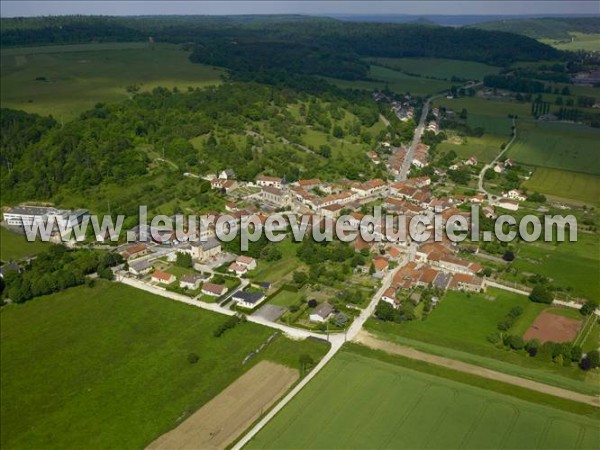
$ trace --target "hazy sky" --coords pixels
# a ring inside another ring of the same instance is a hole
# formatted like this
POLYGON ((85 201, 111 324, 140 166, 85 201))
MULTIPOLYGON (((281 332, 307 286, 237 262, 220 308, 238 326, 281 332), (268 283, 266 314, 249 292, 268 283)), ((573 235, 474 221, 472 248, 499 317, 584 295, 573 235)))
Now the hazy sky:
POLYGON ((315 1, 311 0, 291 1, 182 1, 174 0, 152 1, 90 1, 86 0, 74 1, 33 1, 1 0, 1 13, 2 17, 77 14, 128 15, 174 14, 252 14, 287 13, 310 14, 443 14, 454 15, 477 14, 504 14, 508 15, 529 14, 600 14, 600 1, 428 1, 315 1))

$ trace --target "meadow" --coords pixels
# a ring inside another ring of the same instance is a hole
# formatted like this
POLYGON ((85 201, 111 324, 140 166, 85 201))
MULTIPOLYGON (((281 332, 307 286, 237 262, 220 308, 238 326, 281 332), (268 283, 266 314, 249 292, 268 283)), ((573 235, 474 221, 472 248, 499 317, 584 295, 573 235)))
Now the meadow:
POLYGON ((370 58, 369 61, 375 64, 409 74, 415 74, 428 77, 446 80, 450 80, 454 77, 462 79, 467 79, 482 80, 486 75, 497 74, 501 68, 477 62, 438 58, 370 58))
POLYGON ((508 333, 521 335, 526 331, 539 313, 545 309, 545 305, 533 303, 525 296, 498 289, 488 288, 485 294, 449 291, 435 309, 424 321, 412 321, 398 324, 371 319, 366 324, 367 330, 383 339, 412 347, 430 353, 440 355, 511 374, 586 393, 597 393, 598 387, 594 383, 593 377, 589 377, 576 366, 560 367, 547 360, 539 358, 531 358, 522 353, 497 348, 487 341, 487 336, 496 331, 498 323, 507 315, 511 308, 519 306, 524 310, 508 333))
POLYGON ((600 243, 598 235, 586 234, 579 232, 576 242, 563 242, 558 244, 539 242, 529 244, 523 243, 519 245, 516 260, 511 264, 518 270, 517 281, 525 274, 539 274, 550 278, 554 284, 571 289, 571 295, 592 299, 600 299, 600 281, 598 277, 600 270, 600 262, 598 258, 598 251, 600 243))
MULTIPOLYGON (((386 356, 379 353, 349 346, 342 350, 308 386, 283 409, 247 446, 251 449, 339 448, 369 449, 374 448, 442 448, 470 449, 493 448, 531 448, 576 449, 595 448, 600 437, 597 422, 591 418, 556 409, 490 390, 480 389, 480 379, 455 373, 461 381, 435 376, 442 371, 423 364, 417 365, 408 360, 386 356)), ((500 388, 495 381, 486 380, 490 387, 500 388)), ((516 395, 517 389, 503 391, 516 395)))
POLYGON ((571 32, 570 34, 572 39, 571 41, 565 40, 545 39, 540 39, 540 41, 561 50, 570 51, 584 50, 585 51, 600 51, 600 33, 587 33, 571 32))
POLYGON ((130 98, 126 88, 135 85, 143 91, 152 89, 158 86, 183 89, 220 83, 224 71, 213 67, 191 63, 188 59, 188 53, 175 45, 138 43, 128 43, 88 44, 2 49, 0 78, 2 87, 0 99, 2 106, 45 115, 52 114, 58 121, 69 120, 100 102, 114 102, 130 98))
POLYGON ((24 235, 18 234, 8 230, 3 227, 0 227, 0 260, 5 262, 22 259, 23 258, 36 255, 46 249, 51 244, 38 241, 31 242, 27 241, 24 235))
POLYGON ((573 172, 556 169, 539 167, 535 169, 531 178, 523 183, 521 187, 528 191, 533 192, 538 192, 561 199, 570 199, 593 204, 600 202, 600 176, 573 172))
POLYGON ((491 162, 501 151, 501 145, 507 141, 506 137, 490 134, 485 134, 481 137, 468 137, 462 138, 462 143, 455 143, 450 140, 444 141, 437 146, 438 150, 444 153, 452 150, 457 154, 459 159, 467 159, 474 155, 480 162, 491 162))
POLYGON ((550 123, 527 121, 518 121, 518 138, 508 152, 508 156, 520 163, 536 166, 553 168, 595 175, 600 175, 600 151, 598 145, 600 137, 600 130, 583 126, 561 123, 550 123))
POLYGON ((408 75, 399 71, 376 65, 371 65, 369 73, 370 80, 344 80, 326 77, 322 77, 338 87, 351 89, 382 90, 387 88, 398 94, 404 94, 408 93, 419 96, 427 96, 448 90, 453 84, 447 81, 408 75))
POLYGON ((273 334, 273 330, 250 323, 239 325, 218 338, 213 336, 213 330, 228 318, 118 284, 98 281, 93 288, 82 286, 33 300, 23 305, 3 306, 1 317, 0 346, 2 355, 1 418, 0 442, 3 449, 32 448, 113 448, 126 449, 143 448, 159 436, 174 427, 261 360, 266 359, 299 369, 299 353, 310 354, 316 361, 327 351, 327 346, 314 340, 298 342, 279 336, 246 365, 241 365, 244 358, 273 334), (194 365, 187 360, 192 352, 199 357, 194 365))

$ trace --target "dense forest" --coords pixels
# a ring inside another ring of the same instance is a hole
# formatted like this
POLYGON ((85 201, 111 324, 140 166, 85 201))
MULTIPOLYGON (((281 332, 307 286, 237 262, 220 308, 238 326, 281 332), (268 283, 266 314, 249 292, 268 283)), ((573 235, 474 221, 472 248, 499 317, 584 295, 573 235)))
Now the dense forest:
MULTIPOLYGON (((236 82, 187 92, 157 88, 151 92, 135 94, 131 100, 117 104, 98 104, 75 120, 58 127, 53 119, 10 110, 2 109, 1 186, 5 203, 29 199, 45 200, 55 198, 58 193, 67 191, 82 193, 101 185, 129 186, 144 176, 147 182, 161 175, 175 183, 186 172, 205 174, 228 168, 234 169, 240 180, 253 180, 257 174, 264 172, 294 180, 300 176, 333 179, 344 177, 357 179, 372 176, 374 169, 364 154, 372 137, 364 131, 379 121, 379 107, 366 92, 340 90, 332 86, 318 98, 292 89, 261 84, 236 82), (332 153, 328 145, 305 147, 304 135, 309 128, 333 139, 349 139, 363 144, 359 153, 332 153), (191 142, 193 138, 199 139, 195 146, 191 142), (291 109, 297 109, 298 115, 292 114, 291 109)), ((384 134, 391 133, 404 142, 411 140, 414 124, 401 124, 396 121, 384 134)), ((162 198, 147 190, 152 198, 162 198)), ((123 192, 133 193, 132 189, 123 192)))
POLYGON ((325 75, 330 74, 333 67, 342 62, 342 73, 349 69, 350 77, 361 76, 359 56, 403 57, 412 56, 452 58, 477 61, 497 65, 504 65, 517 61, 551 60, 559 58, 559 51, 526 37, 497 31, 487 31, 471 28, 454 28, 429 25, 368 23, 350 23, 329 19, 292 16, 260 17, 204 17, 200 16, 172 17, 159 20, 149 17, 120 18, 114 17, 74 17, 57 19, 2 19, 2 46, 61 44, 104 41, 133 41, 146 40, 151 37, 158 42, 197 44, 196 59, 202 61, 210 59, 227 62, 224 54, 231 55, 231 45, 240 47, 230 62, 233 67, 252 65, 252 57, 257 56, 257 65, 264 64, 265 47, 275 52, 274 59, 280 68, 297 71, 300 61, 310 58, 304 66, 318 65, 310 71, 325 75))
POLYGON ((573 17, 569 18, 557 17, 552 18, 514 19, 493 21, 471 25, 471 27, 487 30, 502 31, 523 35, 537 39, 569 39, 572 32, 577 32, 591 34, 600 33, 600 18, 596 17, 573 17))

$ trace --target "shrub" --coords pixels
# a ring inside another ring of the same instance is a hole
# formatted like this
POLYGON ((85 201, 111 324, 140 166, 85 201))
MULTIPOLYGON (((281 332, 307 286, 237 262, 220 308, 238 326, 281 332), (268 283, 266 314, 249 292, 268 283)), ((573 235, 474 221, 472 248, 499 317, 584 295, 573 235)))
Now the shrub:
POLYGON ((510 250, 506 250, 503 255, 502 259, 505 261, 510 262, 512 262, 515 258, 514 252, 513 252, 510 250))
POLYGON ((501 337, 500 333, 496 332, 490 333, 487 337, 488 342, 495 344, 499 343, 501 339, 501 337))
POLYGON ((582 350, 580 346, 576 345, 574 345, 571 350, 571 354, 570 355, 571 361, 575 362, 579 362, 581 360, 582 354, 582 350))
POLYGON ((317 300, 315 299, 310 299, 308 302, 308 306, 312 308, 315 308, 317 305, 317 300))
POLYGON ((190 364, 194 364, 198 362, 199 361, 199 357, 198 355, 194 353, 190 353, 187 358, 187 359, 190 364))
POLYGON ((510 347, 515 350, 519 350, 523 348, 525 346, 525 342, 521 336, 511 335, 507 338, 507 342, 510 347))
POLYGON ((538 303, 551 304, 553 300, 552 294, 544 287, 540 285, 536 285, 533 289, 529 296, 529 299, 534 302, 538 303))
POLYGON ((539 350, 535 347, 530 347, 532 348, 528 348, 527 351, 529 355, 529 356, 534 357, 537 355, 538 351, 539 350))
POLYGON ((584 304, 580 310, 580 313, 585 316, 587 316, 593 314, 594 312, 598 307, 598 302, 597 302, 593 300, 589 300, 584 304))

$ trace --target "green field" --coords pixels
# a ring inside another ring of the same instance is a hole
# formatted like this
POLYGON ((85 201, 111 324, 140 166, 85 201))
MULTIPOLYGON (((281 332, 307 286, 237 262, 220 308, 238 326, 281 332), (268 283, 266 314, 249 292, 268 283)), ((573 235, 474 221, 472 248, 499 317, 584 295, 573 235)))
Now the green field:
POLYGON ((372 65, 369 74, 371 81, 363 80, 357 80, 353 81, 337 79, 326 77, 323 78, 341 88, 373 90, 377 89, 381 90, 387 87, 392 91, 399 94, 409 93, 413 95, 417 95, 426 96, 441 92, 446 91, 452 86, 452 83, 446 81, 413 76, 381 66, 372 65))
POLYGON ((485 134, 481 137, 469 137, 463 138, 463 142, 459 144, 456 144, 448 140, 438 144, 437 148, 442 152, 447 152, 452 150, 457 154, 459 159, 467 159, 472 156, 476 156, 480 162, 491 162, 498 154, 501 150, 500 146, 507 141, 507 138, 501 136, 489 134, 485 134))
POLYGON ((511 374, 586 393, 597 393, 598 387, 594 382, 593 377, 589 377, 576 366, 560 367, 543 358, 530 358, 526 354, 497 348, 487 341, 487 336, 497 330, 497 323, 504 318, 513 307, 520 306, 524 311, 508 333, 522 335, 541 311, 545 309, 545 305, 532 303, 524 296, 497 289, 489 288, 485 294, 466 293, 454 291, 449 291, 432 313, 423 321, 411 321, 400 324, 370 320, 366 324, 367 329, 381 338, 430 353, 440 355, 511 374))
POLYGON ((600 139, 600 130, 588 127, 569 124, 525 121, 519 121, 517 126, 518 130, 518 138, 508 152, 508 156, 521 163, 542 167, 546 167, 585 173, 595 175, 600 175, 600 147, 598 143, 600 139))
POLYGON ((450 80, 454 77, 465 79, 472 79, 481 80, 487 75, 498 73, 501 68, 477 62, 437 58, 370 58, 369 61, 381 66, 387 67, 405 73, 446 80, 450 80))
POLYGON ((563 242, 556 245, 551 243, 539 242, 530 244, 523 243, 519 245, 517 259, 511 264, 518 270, 517 281, 524 273, 531 274, 539 274, 551 278, 554 283, 565 288, 570 288, 573 295, 580 296, 590 299, 600 299, 600 280, 598 276, 600 272, 600 262, 598 258, 598 252, 600 248, 600 239, 598 235, 593 235, 578 233, 578 242, 563 242))
POLYGON ((544 39, 540 39, 541 42, 545 43, 561 50, 572 51, 582 50, 589 51, 600 51, 600 34, 598 33, 592 34, 573 32, 569 33, 572 37, 572 41, 566 40, 544 39))
POLYGON ((600 203, 600 176, 579 173, 556 169, 537 167, 530 179, 523 183, 522 187, 528 191, 538 192, 564 199, 571 199, 594 204, 600 203))
POLYGON ((361 351, 361 355, 347 349, 339 353, 313 381, 248 444, 250 449, 349 448, 363 449, 380 448, 443 448, 447 449, 520 448, 534 448, 571 449, 596 448, 600 438, 597 422, 592 419, 469 385, 469 376, 463 377, 463 383, 432 375, 429 370, 417 371, 400 366, 402 359, 388 358, 392 363, 366 356, 376 352, 361 351))
POLYGON ((143 90, 150 90, 158 86, 185 89, 189 86, 198 87, 219 83, 223 70, 192 63, 187 59, 188 53, 171 44, 158 44, 151 48, 145 43, 108 43, 2 49, 0 77, 2 84, 0 101, 3 107, 15 108, 44 115, 52 114, 57 120, 69 120, 100 102, 112 102, 129 98, 125 88, 130 85, 137 85, 143 90), (35 79, 44 76, 43 80, 35 79))
POLYGON ((23 258, 35 255, 41 252, 49 246, 50 244, 39 241, 30 242, 26 240, 25 236, 10 231, 0 226, 0 260, 6 262, 23 258))
POLYGON ((268 301, 270 302, 268 303, 278 306, 288 307, 295 304, 299 304, 300 300, 304 295, 300 292, 296 292, 289 290, 283 289, 268 301))
MULTIPOLYGON (((98 282, 94 288, 78 287, 56 294, 35 299, 23 305, 4 306, 1 315, 1 421, 0 441, 3 449, 79 448, 92 449, 101 448, 140 449, 173 427, 218 393, 254 364, 242 365, 243 359, 273 334, 273 330, 249 323, 237 326, 219 338, 213 337, 213 330, 225 321, 225 317, 159 297, 116 283, 98 282), (199 362, 191 365, 186 358, 193 352, 199 356, 199 362)), ((295 342, 279 336, 251 361, 268 359, 298 368, 299 353, 307 353, 318 359, 326 350, 326 346, 316 341, 295 342)))

